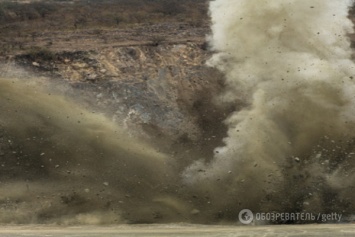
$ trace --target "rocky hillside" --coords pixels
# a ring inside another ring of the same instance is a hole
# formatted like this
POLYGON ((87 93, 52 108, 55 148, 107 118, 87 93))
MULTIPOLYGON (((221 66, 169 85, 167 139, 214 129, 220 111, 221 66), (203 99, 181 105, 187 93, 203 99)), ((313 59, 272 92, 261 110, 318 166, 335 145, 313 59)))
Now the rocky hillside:
POLYGON ((80 1, 73 1, 6 1, 0 2, 0 61, 6 65, 14 65, 38 77, 45 77, 49 81, 64 84, 71 92, 64 92, 87 106, 103 113, 127 129, 132 135, 146 138, 147 140, 157 142, 168 150, 174 147, 198 150, 202 147, 204 152, 212 155, 212 150, 221 140, 225 132, 222 123, 228 113, 228 108, 220 108, 211 100, 221 91, 223 84, 222 76, 214 69, 206 67, 205 63, 209 56, 205 39, 210 30, 207 14, 207 3, 203 1, 181 1, 169 0, 147 1, 136 0, 102 1, 80 1))
POLYGON ((67 3, 54 1, 50 3, 40 2, 25 5, 13 2, 0 5, 3 16, 0 24, 2 28, 0 45, 2 52, 0 59, 4 64, 14 64, 40 77, 44 76, 51 81, 61 82, 70 87, 72 92, 68 93, 86 105, 104 113, 110 118, 125 127, 131 134, 166 144, 168 150, 172 146, 201 149, 206 153, 211 154, 212 149, 218 145, 226 132, 222 122, 234 108, 216 106, 214 100, 223 88, 223 75, 205 64, 210 55, 206 41, 209 30, 206 3, 202 1, 162 1, 154 1, 144 4, 138 14, 135 7, 139 0, 129 2, 123 1, 92 1, 91 6, 83 7, 83 2, 67 3), (39 12, 36 16, 23 14, 25 8, 32 13, 39 12), (168 11, 174 3, 177 11, 168 11), (127 18, 127 12, 131 12, 135 18, 127 18), (94 7, 101 11, 93 11, 94 7), (58 20, 61 15, 63 20, 58 20), (77 15, 72 13, 78 11, 77 15))
MULTIPOLYGON (((99 45, 99 47, 88 47, 88 50, 72 50, 68 47, 54 49, 43 48, 38 46, 27 52, 21 52, 9 57, 5 60, 5 64, 14 64, 39 77, 44 77, 51 81, 60 82, 70 87, 70 95, 91 108, 106 114, 110 118, 125 127, 133 136, 142 137, 154 143, 160 143, 159 147, 165 147, 167 151, 183 150, 211 155, 213 148, 217 146, 225 134, 225 130, 222 122, 228 114, 228 108, 217 106, 213 99, 222 91, 223 84, 222 75, 214 69, 207 67, 205 64, 210 55, 203 37, 207 32, 204 27, 196 31, 185 27, 185 34, 194 34, 194 39, 186 40, 170 39, 163 41, 133 43, 118 41, 118 45, 99 45)), ((175 32, 160 31, 164 37, 175 32)), ((94 44, 94 40, 88 39, 88 44, 94 44)), ((134 35, 135 31, 129 33, 134 35)))

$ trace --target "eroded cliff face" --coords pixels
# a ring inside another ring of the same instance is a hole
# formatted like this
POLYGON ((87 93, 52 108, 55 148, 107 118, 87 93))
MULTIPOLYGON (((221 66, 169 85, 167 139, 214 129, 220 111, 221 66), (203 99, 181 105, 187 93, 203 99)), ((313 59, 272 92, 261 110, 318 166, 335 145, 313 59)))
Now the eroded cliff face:
POLYGON ((154 143, 159 143, 168 150, 176 146, 185 150, 203 150, 204 155, 211 154, 214 147, 219 144, 225 133, 225 129, 222 121, 226 118, 229 108, 219 106, 216 99, 223 86, 223 77, 217 70, 204 65, 210 55, 203 40, 198 40, 194 42, 174 43, 160 43, 131 46, 109 47, 98 50, 49 53, 45 51, 29 54, 19 54, 14 59, 16 64, 38 76, 67 85, 70 89, 66 92, 68 96, 74 97, 93 110, 103 113, 127 130, 133 136, 142 137, 154 143))
POLYGON ((149 44, 101 48, 84 51, 52 51, 40 50, 30 53, 20 53, 4 62, 0 71, 1 83, 1 107, 4 112, 0 120, 0 178, 4 185, 0 187, 6 195, 0 197, 0 207, 4 210, 0 217, 1 223, 37 223, 90 224, 179 222, 191 219, 195 222, 201 222, 199 207, 209 202, 209 198, 188 192, 180 179, 181 172, 195 160, 202 158, 207 160, 212 158, 214 148, 220 144, 226 131, 222 122, 233 108, 219 105, 216 99, 223 87, 223 76, 216 70, 205 65, 205 61, 210 57, 203 41, 194 42, 149 44))

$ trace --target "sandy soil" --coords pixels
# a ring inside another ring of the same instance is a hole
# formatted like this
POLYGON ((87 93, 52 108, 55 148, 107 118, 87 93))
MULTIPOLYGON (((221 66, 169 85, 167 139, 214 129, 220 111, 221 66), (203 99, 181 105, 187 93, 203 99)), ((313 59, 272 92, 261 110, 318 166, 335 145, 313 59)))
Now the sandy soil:
POLYGON ((326 225, 298 225, 266 226, 211 226, 189 225, 140 225, 134 226, 130 225, 102 227, 86 226, 66 227, 18 226, 10 226, 2 227, 0 231, 0 235, 8 237, 33 236, 48 236, 57 237, 61 236, 74 237, 81 237, 118 236, 122 237, 135 236, 168 236, 172 237, 203 236, 208 236, 212 237, 223 236, 237 237, 246 236, 271 236, 275 237, 280 236, 284 237, 293 236, 355 236, 355 226, 351 224, 346 224, 332 225, 328 224, 326 225))

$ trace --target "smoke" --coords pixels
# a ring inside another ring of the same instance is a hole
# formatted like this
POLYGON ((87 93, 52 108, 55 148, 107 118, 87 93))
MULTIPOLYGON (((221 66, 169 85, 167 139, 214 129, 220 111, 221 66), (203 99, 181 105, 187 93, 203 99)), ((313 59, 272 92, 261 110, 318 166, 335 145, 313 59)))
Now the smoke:
POLYGON ((246 105, 243 109, 233 112, 225 122, 229 129, 223 147, 216 148, 213 159, 198 160, 192 156, 188 166, 180 172, 187 160, 163 154, 140 140, 128 137, 122 129, 103 115, 82 106, 77 100, 64 97, 66 90, 54 90, 40 80, 29 78, 20 80, 10 76, 0 75, 0 223, 37 223, 82 224, 184 222, 214 223, 226 221, 236 222, 240 210, 248 208, 256 212, 302 212, 327 213, 334 212, 349 214, 354 213, 355 149, 355 88, 354 83, 355 65, 352 61, 348 34, 352 33, 352 25, 346 14, 353 1, 341 0, 216 0, 209 3, 212 22, 212 32, 210 44, 214 54, 208 63, 225 74, 226 91, 220 98, 221 103, 240 105, 241 101, 246 105))
POLYGON ((1 109, 0 122, 0 223, 47 223, 70 224, 133 223, 165 222, 182 216, 188 205, 182 205, 177 195, 171 196, 172 185, 175 181, 171 158, 157 151, 143 142, 129 137, 115 124, 101 115, 83 108, 76 102, 65 98, 49 88, 41 85, 33 78, 27 81, 8 78, 0 78, 0 105, 1 109))
POLYGON ((210 11, 212 22, 212 33, 210 43, 214 54, 208 63, 224 73, 226 77, 226 91, 220 98, 223 102, 236 104, 246 100, 247 107, 230 115, 226 122, 229 128, 228 135, 224 140, 225 146, 216 148, 214 158, 211 162, 199 161, 195 162, 183 172, 184 182, 210 197, 210 214, 236 220, 240 209, 248 208, 254 211, 310 212, 321 213, 335 212, 348 214, 354 212, 354 201, 355 163, 354 156, 355 88, 353 78, 355 74, 355 65, 352 61, 348 34, 353 33, 353 25, 347 17, 352 1, 310 0, 216 0, 210 2, 210 11))

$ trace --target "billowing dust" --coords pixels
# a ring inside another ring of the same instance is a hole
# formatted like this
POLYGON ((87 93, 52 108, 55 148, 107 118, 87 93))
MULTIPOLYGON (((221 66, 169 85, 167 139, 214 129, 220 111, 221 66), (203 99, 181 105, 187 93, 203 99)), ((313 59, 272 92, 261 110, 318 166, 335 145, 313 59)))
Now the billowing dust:
POLYGON ((105 224, 114 223, 150 223, 165 222, 236 223, 239 211, 248 208, 256 212, 304 212, 325 213, 336 212, 348 215, 355 212, 353 184, 355 180, 354 124, 355 120, 355 88, 353 80, 355 65, 351 59, 352 52, 347 34, 351 33, 353 26, 347 16, 352 0, 216 0, 209 3, 212 22, 212 34, 209 39, 214 55, 209 61, 209 65, 216 67, 226 75, 226 91, 219 98, 222 103, 247 103, 246 107, 230 115, 226 122, 229 129, 224 140, 225 146, 215 149, 214 158, 189 157, 189 165, 181 172, 177 158, 160 152, 140 140, 128 137, 117 124, 89 109, 84 109, 76 102, 37 84, 11 78, 1 78, 0 83, 0 153, 0 222, 9 223, 105 224))
POLYGON ((228 135, 224 140, 226 146, 215 149, 215 157, 211 162, 197 161, 185 170, 183 175, 184 181, 199 190, 211 194, 214 212, 220 210, 222 215, 231 219, 235 217, 240 209, 247 208, 255 211, 302 212, 326 213, 333 212, 350 214, 354 212, 354 193, 353 189, 355 164, 354 155, 355 88, 353 78, 355 74, 355 65, 351 59, 352 52, 347 34, 352 33, 353 25, 347 17, 352 1, 296 0, 273 0, 269 1, 249 0, 217 0, 210 3, 213 33, 209 40, 215 53, 208 63, 226 74, 226 91, 219 99, 229 103, 236 103, 241 100, 248 103, 247 107, 230 115, 226 122, 229 127, 228 135))

